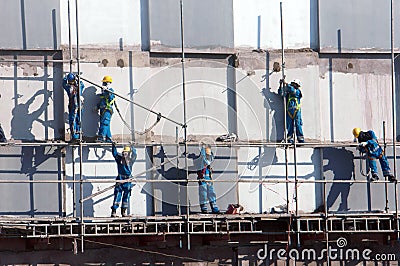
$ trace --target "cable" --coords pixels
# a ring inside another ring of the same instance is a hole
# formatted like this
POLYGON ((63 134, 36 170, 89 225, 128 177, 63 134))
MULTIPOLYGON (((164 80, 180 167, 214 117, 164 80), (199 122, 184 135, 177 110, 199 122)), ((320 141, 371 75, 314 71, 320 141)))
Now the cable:
POLYGON ((160 121, 162 116, 161 113, 158 113, 157 115, 157 119, 155 123, 154 123, 148 128, 141 132, 137 131, 132 129, 129 125, 124 119, 118 107, 116 101, 115 104, 114 104, 118 114, 125 126, 129 129, 131 133, 135 133, 139 135, 143 135, 147 133, 153 129, 160 121))

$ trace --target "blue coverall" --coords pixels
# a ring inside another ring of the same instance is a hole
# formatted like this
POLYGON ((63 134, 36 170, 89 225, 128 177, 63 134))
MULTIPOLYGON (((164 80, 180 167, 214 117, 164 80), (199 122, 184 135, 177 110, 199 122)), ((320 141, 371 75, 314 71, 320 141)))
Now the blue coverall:
MULTIPOLYGON (((213 213, 219 213, 219 209, 216 203, 216 194, 214 191, 213 183, 211 182, 203 181, 199 180, 199 199, 200 207, 202 212, 207 212, 207 203, 209 202, 213 213)), ((208 159, 203 147, 200 154, 201 164, 198 171, 197 170, 198 179, 211 180, 212 178, 211 164, 215 156, 211 153, 210 157, 208 159)))
POLYGON ((368 165, 372 173, 376 173, 378 172, 376 163, 375 159, 379 159, 382 170, 384 176, 388 176, 392 174, 390 168, 389 163, 385 155, 383 150, 378 143, 377 138, 374 131, 370 130, 366 132, 361 131, 358 137, 358 143, 364 143, 364 146, 359 147, 360 151, 366 153, 367 157, 368 165))
POLYGON ((304 143, 304 137, 302 127, 303 125, 301 113, 301 107, 300 103, 302 96, 302 92, 298 87, 297 89, 292 85, 287 83, 283 88, 279 88, 278 93, 286 98, 286 109, 287 113, 286 114, 287 132, 288 142, 293 142, 294 125, 296 128, 296 135, 299 143, 304 143))
MULTIPOLYGON (((100 96, 101 100, 97 106, 100 111, 100 124, 98 136, 98 140, 100 141, 111 142, 111 138, 112 138, 111 134, 110 125, 111 119, 113 112, 113 108, 115 100, 115 95, 106 91, 105 91, 100 96)), ((112 92, 115 91, 111 88, 106 88, 112 92)))
MULTIPOLYGON (((112 153, 114 157, 117 164, 118 170, 118 175, 116 180, 125 180, 130 178, 132 173, 132 166, 136 159, 137 155, 136 149, 133 147, 130 148, 132 149, 128 164, 125 163, 122 155, 118 154, 116 147, 113 142, 112 149, 112 153)), ((129 208, 129 201, 131 193, 132 185, 131 181, 123 183, 117 184, 114 190, 114 199, 112 209, 116 210, 119 206, 122 198, 122 208, 129 208)))
MULTIPOLYGON (((68 96, 69 100, 68 108, 69 114, 69 123, 71 135, 71 139, 74 140, 79 139, 79 134, 81 130, 79 111, 78 97, 78 93, 77 86, 68 84, 67 77, 64 77, 62 84, 62 85, 68 96)), ((82 95, 84 89, 84 85, 82 81, 80 81, 80 95, 82 95)), ((82 114, 83 109, 82 107, 81 112, 82 114)))

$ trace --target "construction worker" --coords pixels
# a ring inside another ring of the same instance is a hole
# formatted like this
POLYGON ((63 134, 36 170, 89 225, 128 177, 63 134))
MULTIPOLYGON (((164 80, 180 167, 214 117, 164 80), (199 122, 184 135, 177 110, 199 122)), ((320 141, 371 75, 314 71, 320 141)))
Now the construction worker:
POLYGON ((202 147, 200 154, 200 164, 197 173, 199 181, 199 201, 202 214, 203 213, 208 213, 207 203, 210 203, 212 213, 216 214, 220 213, 218 206, 216 204, 216 195, 214 191, 213 182, 207 181, 208 180, 212 180, 212 171, 211 164, 214 160, 214 156, 210 146, 202 147))
MULTIPOLYGON (((63 80, 62 85, 68 96, 69 100, 68 107, 70 132, 71 136, 70 140, 72 143, 80 141, 79 140, 81 129, 81 123, 79 111, 78 92, 78 81, 76 76, 72 73, 68 73, 63 80)), ((80 88, 80 95, 82 95, 84 89, 84 85, 82 81, 80 81, 79 90, 80 88)))
POLYGON ((367 157, 368 165, 371 171, 371 176, 370 180, 375 181, 379 180, 377 172, 377 168, 375 159, 379 159, 382 170, 384 176, 391 182, 397 181, 395 177, 391 172, 388 161, 385 155, 383 150, 378 143, 378 141, 374 131, 370 130, 365 132, 358 128, 354 128, 352 133, 359 143, 359 147, 358 148, 362 153, 366 153, 367 157))
POLYGON ((280 79, 280 86, 278 92, 281 96, 286 97, 286 111, 287 141, 293 144, 293 139, 294 127, 296 127, 296 133, 297 139, 299 143, 304 143, 304 137, 302 127, 303 124, 301 114, 301 108, 300 101, 302 97, 302 93, 300 89, 301 85, 301 81, 299 79, 295 79, 288 85, 284 80, 280 79))
MULTIPOLYGON (((123 149, 121 154, 118 153, 114 141, 112 144, 112 153, 114 157, 117 164, 118 171, 118 175, 116 180, 126 180, 130 178, 132 173, 132 166, 136 159, 137 155, 136 149, 132 146, 127 145, 123 149)), ((120 204, 122 199, 121 213, 122 217, 127 217, 127 210, 129 206, 129 202, 132 186, 132 182, 117 183, 114 190, 114 199, 113 204, 111 208, 112 210, 111 217, 116 217, 116 211, 120 204)))
POLYGON ((111 118, 113 113, 113 108, 115 101, 115 95, 113 94, 114 90, 109 86, 112 82, 112 78, 109 76, 104 76, 102 83, 104 87, 100 96, 100 101, 97 106, 97 110, 100 110, 100 124, 97 141, 100 142, 111 142, 112 140, 111 132, 110 127, 111 118))

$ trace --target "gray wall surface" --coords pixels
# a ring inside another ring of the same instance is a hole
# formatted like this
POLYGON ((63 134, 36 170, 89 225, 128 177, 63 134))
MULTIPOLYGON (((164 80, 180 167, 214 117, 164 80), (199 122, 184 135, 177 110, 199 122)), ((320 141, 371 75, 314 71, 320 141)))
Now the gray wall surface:
MULTIPOLYGON (((184 25, 184 32, 185 46, 193 48, 209 47, 225 47, 232 48, 234 45, 233 32, 234 34, 233 23, 233 7, 232 0, 218 0, 220 1, 206 0, 201 1, 193 0, 184 1, 183 7, 184 25)), ((153 41, 159 41, 161 45, 176 47, 181 47, 180 12, 180 0, 150 0, 149 8, 150 18, 150 39, 153 41)))
MULTIPOLYGON (((2 65, 2 73, 0 76, 0 92, 1 96, 0 101, 2 109, 1 123, 7 139, 22 140, 28 141, 37 140, 47 140, 64 138, 64 121, 67 121, 67 116, 64 112, 64 91, 62 88, 63 67, 61 63, 48 64, 40 63, 29 64, 21 62, 17 64, 10 63, 2 65)), ((27 53, 21 52, 13 52, 1 51, 0 57, 7 59, 18 60, 36 60, 41 61, 55 59, 60 59, 61 55, 58 53, 40 51, 27 53)))
MULTIPOLYGON (((186 193, 188 189, 189 196, 190 212, 200 212, 198 190, 197 176, 196 172, 198 168, 200 150, 196 147, 190 146, 188 150, 188 154, 189 180, 194 181, 189 183, 189 189, 185 183, 179 184, 175 182, 153 183, 153 193, 154 197, 155 214, 170 215, 174 215, 178 214, 177 206, 179 202, 181 206, 181 213, 185 215, 187 206, 186 193)), ((237 203, 237 184, 235 181, 237 178, 237 158, 235 149, 221 147, 213 150, 216 159, 212 162, 213 174, 213 180, 216 180, 214 187, 217 197, 217 204, 222 211, 225 211, 229 203, 237 203), (229 182, 217 182, 219 181, 231 181, 229 182)), ((182 157, 177 164, 177 158, 171 164, 167 164, 157 169, 154 179, 159 180, 186 180, 185 161, 182 157)), ((158 165, 176 156, 176 147, 170 146, 164 146, 156 149, 154 156, 154 164, 158 165)), ((211 213, 210 205, 208 204, 208 209, 211 213)))
POLYGON ((0 48, 5 49, 59 49, 60 43, 60 26, 61 28, 59 9, 60 11, 60 5, 59 1, 47 0, 43 0, 39 1, 35 0, 1 0, 0 17, 0 25, 2 25, 2 36, 0 39, 0 48))
MULTIPOLYGON (((64 172, 63 159, 64 155, 60 148, 49 146, 38 146, 12 147, 2 146, 0 149, 0 180, 38 181, 43 180, 48 180, 55 181, 63 179, 64 172)), ((33 217, 44 216, 53 216, 57 217, 64 216, 63 185, 55 183, 3 183, 0 187, 0 193, 1 197, 0 204, 0 215, 12 215, 33 217)))
MULTIPOLYGON (((362 50, 367 53, 369 49, 374 51, 379 50, 390 50, 390 17, 391 13, 390 6, 390 1, 358 0, 353 0, 349 1, 343 0, 334 1, 326 0, 319 1, 319 23, 320 45, 321 51, 338 52, 343 52, 351 50, 362 50)), ((400 2, 394 1, 395 32, 400 28, 400 2)), ((395 43, 395 47, 400 47, 400 37, 395 33, 395 43)))
MULTIPOLYGON (((373 183, 369 182, 365 183, 343 183, 337 183, 327 184, 326 204, 329 212, 385 212, 386 203, 385 183, 373 183)), ((328 180, 368 180, 367 175, 369 171, 365 157, 360 156, 359 152, 354 148, 323 148, 323 163, 324 177, 328 180)), ((395 202, 394 183, 389 183, 387 193, 389 211, 395 211, 395 202)), ((390 165, 393 171, 393 151, 392 147, 387 147, 386 152, 390 165)), ((379 160, 377 162, 378 173, 380 177, 380 181, 384 181, 379 160)), ((397 163, 397 170, 400 165, 397 163)), ((400 150, 398 147, 397 154, 400 150)))

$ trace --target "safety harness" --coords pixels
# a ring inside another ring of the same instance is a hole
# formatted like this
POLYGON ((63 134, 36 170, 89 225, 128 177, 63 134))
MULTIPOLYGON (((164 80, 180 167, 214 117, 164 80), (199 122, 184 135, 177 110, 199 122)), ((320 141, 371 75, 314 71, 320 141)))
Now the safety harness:
POLYGON ((287 111, 290 118, 293 119, 295 118, 298 111, 301 107, 301 105, 298 100, 298 98, 293 96, 289 96, 287 103, 287 111), (289 107, 292 108, 294 107, 288 105, 292 102, 294 101, 296 105, 295 106, 295 110, 292 115, 289 111, 289 107))

